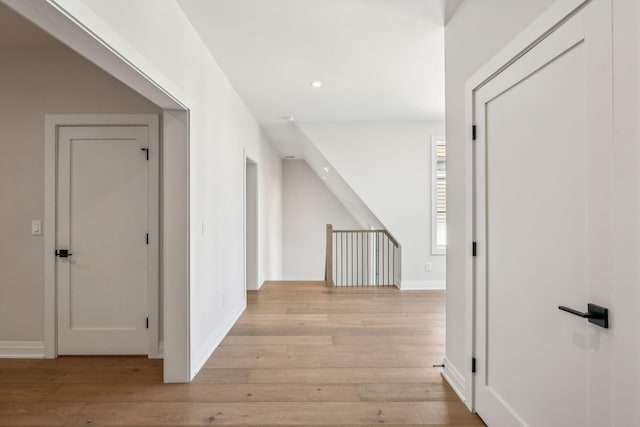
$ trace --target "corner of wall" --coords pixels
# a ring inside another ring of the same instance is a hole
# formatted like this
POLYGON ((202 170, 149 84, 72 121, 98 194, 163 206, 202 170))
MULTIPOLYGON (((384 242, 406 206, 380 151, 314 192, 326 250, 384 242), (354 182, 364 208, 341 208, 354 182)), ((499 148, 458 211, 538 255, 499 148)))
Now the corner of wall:
POLYGON ((246 302, 244 302, 233 314, 228 317, 228 321, 214 330, 200 350, 196 351, 192 360, 191 366, 190 381, 197 375, 231 329, 247 307, 246 302))
POLYGON ((464 376, 460 372, 453 364, 452 362, 445 357, 443 361, 444 367, 442 374, 443 377, 456 393, 463 403, 472 411, 471 405, 470 407, 471 402, 467 401, 465 397, 467 393, 466 386, 466 382, 464 376))

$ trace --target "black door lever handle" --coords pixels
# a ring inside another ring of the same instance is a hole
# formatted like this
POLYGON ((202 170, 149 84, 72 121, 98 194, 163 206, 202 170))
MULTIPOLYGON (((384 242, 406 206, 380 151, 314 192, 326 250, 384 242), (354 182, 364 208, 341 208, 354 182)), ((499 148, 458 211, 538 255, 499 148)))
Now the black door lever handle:
POLYGON ((588 303, 588 310, 586 313, 578 311, 574 309, 564 306, 559 306, 558 308, 563 311, 570 313, 579 317, 588 319, 589 322, 608 329, 608 309, 594 304, 588 303))
POLYGON ((586 313, 580 312, 571 308, 564 306, 559 306, 560 310, 568 312, 582 318, 593 318, 591 317, 595 315, 593 314, 588 312, 586 313))
POLYGON ((55 251, 55 255, 62 258, 66 258, 72 255, 67 249, 60 249, 62 250, 57 250, 55 251))

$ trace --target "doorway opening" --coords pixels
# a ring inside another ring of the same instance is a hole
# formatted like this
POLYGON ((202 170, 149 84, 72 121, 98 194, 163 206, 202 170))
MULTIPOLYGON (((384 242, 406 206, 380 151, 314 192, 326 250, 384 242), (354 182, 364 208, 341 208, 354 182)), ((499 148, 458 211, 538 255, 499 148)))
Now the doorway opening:
POLYGON ((245 195, 245 273, 245 299, 247 290, 256 290, 259 288, 258 283, 258 166, 256 162, 245 155, 245 187, 244 191, 245 195))

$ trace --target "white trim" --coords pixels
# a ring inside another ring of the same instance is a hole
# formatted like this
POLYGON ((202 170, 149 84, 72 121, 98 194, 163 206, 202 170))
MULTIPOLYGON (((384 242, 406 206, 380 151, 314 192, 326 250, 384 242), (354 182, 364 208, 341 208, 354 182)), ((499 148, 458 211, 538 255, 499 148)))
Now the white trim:
POLYGON ((1 0, 7 5, 96 65, 115 78, 121 81, 163 109, 179 109, 188 110, 190 105, 194 104, 193 100, 162 73, 141 54, 131 49, 123 38, 111 34, 112 31, 99 16, 87 6, 81 3, 61 5, 61 1, 51 0, 41 1, 1 0), (107 36, 112 43, 106 42, 107 36), (81 16, 82 20, 77 19, 76 16, 81 16))
POLYGON ((44 358, 44 341, 0 341, 0 358, 22 358, 39 359, 44 358))
POLYGON ((210 335, 202 349, 197 353, 193 359, 192 367, 190 377, 191 381, 203 367, 228 333, 232 328, 246 309, 247 305, 243 304, 238 311, 237 311, 230 317, 231 321, 218 328, 210 335))
POLYGON ((417 280, 409 281, 405 280, 401 282, 400 290, 446 290, 446 280, 437 280, 431 281, 421 280, 417 280))
MULTIPOLYGON (((475 92, 485 84, 528 52, 591 0, 559 0, 527 27, 505 47, 467 80, 465 87, 465 118, 466 140, 464 145, 465 149, 465 200, 467 201, 465 211, 465 220, 463 234, 470 247, 471 242, 475 240, 474 221, 473 143, 472 139, 471 128, 475 121, 473 110, 475 92)), ((463 357, 470 360, 475 354, 475 321, 473 313, 475 313, 474 288, 474 258, 468 249, 464 264, 465 302, 464 312, 468 314, 463 330, 465 344, 463 357)), ((465 403, 471 410, 475 410, 474 390, 475 386, 475 379, 470 366, 459 373, 469 386, 463 389, 465 403)))
POLYGON ((470 90, 478 90, 482 85, 490 80, 523 56, 544 39, 563 23, 577 12, 592 0, 558 0, 537 19, 527 27, 498 53, 477 71, 466 83, 467 95, 470 90))
POLYGON ((248 205, 247 204, 248 189, 247 172, 251 169, 246 166, 251 165, 255 167, 255 176, 251 187, 254 192, 253 196, 254 198, 253 202, 255 211, 255 216, 253 226, 254 230, 253 243, 255 247, 251 248, 255 251, 254 256, 256 265, 252 266, 255 281, 257 282, 258 278, 258 256, 257 256, 259 245, 259 231, 258 198, 259 194, 258 190, 259 184, 259 164, 252 156, 248 155, 245 146, 243 157, 243 240, 244 290, 245 305, 247 302, 247 290, 258 290, 261 287, 255 282, 251 285, 257 289, 250 289, 248 286, 248 262, 247 255, 248 245, 247 222, 248 205))
POLYGON ((163 359, 164 357, 164 340, 160 340, 158 344, 158 359, 163 359))
POLYGON ((149 320, 148 343, 148 355, 152 358, 158 358, 159 324, 159 199, 160 184, 159 167, 159 119, 157 115, 149 114, 103 115, 85 115, 72 114, 68 115, 45 115, 45 153, 44 184, 45 188, 44 239, 44 287, 45 303, 44 318, 44 353, 47 358, 57 358, 57 299, 55 257, 54 257, 56 237, 56 188, 58 128, 62 126, 112 126, 121 125, 146 126, 149 130, 149 211, 148 224, 149 230, 148 295, 147 299, 149 320))
POLYGON ((461 400, 466 404, 465 391, 465 378, 451 362, 445 357, 443 360, 444 368, 441 374, 443 377, 456 393, 461 400))
POLYGON ((248 160, 246 147, 243 147, 243 273, 244 293, 244 297, 245 305, 248 303, 247 286, 247 225, 246 227, 247 219, 247 158, 248 160))
POLYGON ((190 240, 190 179, 189 112, 180 110, 164 110, 162 122, 163 127, 162 170, 162 260, 161 265, 163 309, 163 333, 164 347, 163 378, 165 382, 190 382, 191 355, 190 278, 191 271, 190 258, 191 249, 190 240))

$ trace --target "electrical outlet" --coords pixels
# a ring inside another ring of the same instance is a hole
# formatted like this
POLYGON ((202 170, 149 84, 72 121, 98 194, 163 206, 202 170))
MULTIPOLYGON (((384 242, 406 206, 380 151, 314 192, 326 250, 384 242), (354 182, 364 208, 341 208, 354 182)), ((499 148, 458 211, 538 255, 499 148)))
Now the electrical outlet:
POLYGON ((428 262, 426 263, 425 264, 425 270, 426 272, 430 272, 432 269, 432 263, 428 262))

